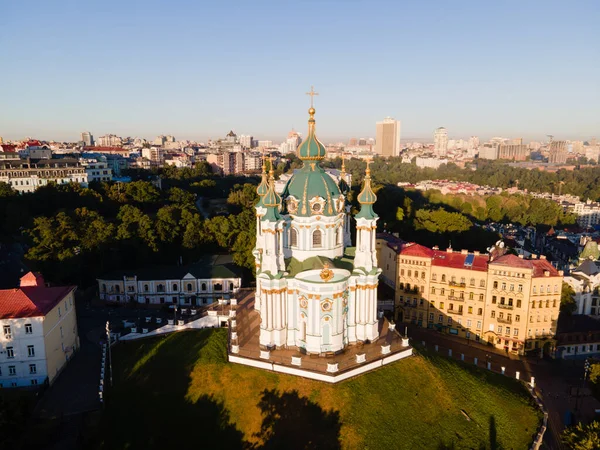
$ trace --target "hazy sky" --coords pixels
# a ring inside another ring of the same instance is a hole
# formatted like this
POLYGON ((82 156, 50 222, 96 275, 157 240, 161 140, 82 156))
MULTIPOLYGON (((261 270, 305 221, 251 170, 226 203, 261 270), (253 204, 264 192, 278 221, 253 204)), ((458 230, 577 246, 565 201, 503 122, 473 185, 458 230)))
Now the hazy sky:
POLYGON ((263 138, 282 139, 292 127, 305 132, 309 99, 304 94, 312 84, 320 94, 315 101, 318 136, 324 141, 375 136, 375 122, 389 115, 402 121, 402 139, 430 138, 435 127, 446 126, 450 138, 499 136, 541 139, 552 133, 556 139, 588 139, 600 135, 600 1, 363 1, 356 0, 236 1, 132 1, 126 0, 0 1, 0 135, 11 140, 31 136, 43 139, 77 140, 81 131, 90 130, 96 137, 107 133, 152 138, 159 134, 171 134, 180 140, 223 136, 230 130, 263 138))

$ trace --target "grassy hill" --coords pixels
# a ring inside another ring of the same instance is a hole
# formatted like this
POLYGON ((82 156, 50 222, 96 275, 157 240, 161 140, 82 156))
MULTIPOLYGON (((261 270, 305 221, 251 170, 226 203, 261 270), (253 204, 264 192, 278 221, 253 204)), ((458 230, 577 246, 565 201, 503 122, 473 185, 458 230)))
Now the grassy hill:
POLYGON ((226 363, 226 330, 204 330, 184 332, 120 344, 113 353, 115 385, 108 397, 105 411, 91 446, 104 449, 205 448, 299 449, 303 448, 396 449, 492 448, 517 449, 527 448, 540 420, 540 414, 532 405, 526 390, 514 380, 434 355, 420 355, 395 363, 354 379, 333 385, 226 363))

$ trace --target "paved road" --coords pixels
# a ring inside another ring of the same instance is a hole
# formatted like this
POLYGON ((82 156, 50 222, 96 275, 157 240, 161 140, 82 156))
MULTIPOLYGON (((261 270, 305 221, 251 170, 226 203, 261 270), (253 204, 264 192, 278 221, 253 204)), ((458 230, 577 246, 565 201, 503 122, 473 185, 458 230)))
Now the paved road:
MULTIPOLYGON (((491 362, 491 369, 501 373, 501 367, 506 367, 506 376, 515 376, 516 371, 520 371, 520 380, 528 381, 535 376, 536 393, 542 399, 549 414, 549 425, 544 437, 544 448, 551 449, 562 449, 560 434, 564 428, 564 421, 567 411, 575 409, 576 398, 572 394, 573 386, 581 386, 583 370, 583 362, 544 360, 533 358, 519 357, 502 352, 489 346, 438 332, 409 325, 408 334, 410 338, 419 343, 423 340, 430 349, 438 344, 438 351, 442 354, 448 355, 448 348, 453 350, 453 358, 460 359, 460 353, 465 354, 465 361, 472 363, 477 356, 479 367, 486 367, 486 362, 491 362)), ((591 420, 594 415, 594 409, 600 408, 600 404, 586 389, 586 396, 579 399, 579 419, 585 421, 591 420)), ((403 333, 405 329, 402 324, 398 330, 403 333)))

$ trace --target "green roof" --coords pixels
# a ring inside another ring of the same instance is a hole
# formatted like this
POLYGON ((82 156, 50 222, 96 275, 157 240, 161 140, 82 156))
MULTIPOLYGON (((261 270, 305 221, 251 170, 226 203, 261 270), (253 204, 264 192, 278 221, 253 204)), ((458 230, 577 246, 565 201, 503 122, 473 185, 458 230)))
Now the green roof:
POLYGON ((352 273, 353 269, 353 259, 346 257, 332 259, 321 256, 314 256, 302 261, 300 261, 293 257, 286 260, 287 271, 290 277, 294 277, 300 273, 309 270, 319 270, 325 268, 326 266, 332 268, 345 269, 352 273))
POLYGON ((326 152, 324 145, 318 140, 315 134, 315 123, 314 116, 315 110, 311 107, 309 110, 308 133, 307 137, 298 147, 297 154, 300 159, 307 160, 320 160, 324 159, 326 152))
POLYGON ((203 261, 188 265, 178 266, 165 266, 155 265, 133 270, 118 270, 112 271, 101 276, 97 279, 104 280, 121 280, 125 277, 137 277, 138 281, 167 280, 179 280, 189 273, 197 279, 218 279, 241 278, 241 269, 237 266, 231 263, 219 264, 213 264, 210 258, 205 258, 203 261))
POLYGON ((293 196, 297 201, 297 207, 294 212, 289 211, 292 215, 303 216, 319 215, 332 216, 337 215, 337 208, 336 201, 340 195, 340 191, 338 186, 331 176, 327 174, 318 162, 305 162, 303 167, 292 176, 285 187, 283 194, 284 199, 293 196), (321 211, 314 213, 309 202, 315 197, 320 197, 325 199, 325 203, 321 211))

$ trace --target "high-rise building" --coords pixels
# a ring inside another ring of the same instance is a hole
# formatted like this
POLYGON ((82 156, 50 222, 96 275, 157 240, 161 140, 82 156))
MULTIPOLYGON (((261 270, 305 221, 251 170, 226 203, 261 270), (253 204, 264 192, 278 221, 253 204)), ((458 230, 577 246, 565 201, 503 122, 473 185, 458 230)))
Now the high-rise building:
POLYGON ((510 160, 517 161, 525 161, 530 152, 527 145, 519 144, 503 144, 498 147, 498 159, 510 160))
POLYGON ((375 152, 379 155, 385 157, 390 157, 399 156, 401 148, 400 147, 400 122, 390 117, 386 117, 382 122, 376 122, 376 133, 375 152))
POLYGON ((243 148, 248 149, 252 148, 253 146, 253 136, 249 135, 240 135, 239 138, 239 143, 243 148))
POLYGON ((357 138, 353 138, 355 137, 351 138, 350 139, 348 145, 349 146, 354 147, 352 146, 356 146, 358 142, 357 138))
POLYGON ((153 145, 159 146, 163 147, 166 141, 166 137, 162 135, 160 135, 155 138, 153 142, 153 145))
POLYGON ((567 159, 567 148, 566 141, 552 141, 550 144, 548 162, 553 163, 564 164, 567 159))
POLYGON ((437 155, 442 156, 446 156, 448 149, 448 135, 447 131, 444 127, 440 127, 435 130, 434 135, 434 150, 437 155))
POLYGON ((470 149, 475 149, 479 148, 479 143, 480 145, 479 138, 476 136, 471 136, 469 139, 469 143, 468 145, 470 149))
POLYGON ((110 134, 103 136, 99 137, 97 142, 96 143, 97 146, 102 147, 107 147, 122 146, 122 138, 119 137, 115 135, 110 134))
POLYGON ((83 145, 88 147, 94 145, 94 139, 92 134, 88 131, 81 133, 81 141, 85 144, 83 145))

